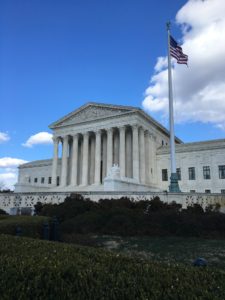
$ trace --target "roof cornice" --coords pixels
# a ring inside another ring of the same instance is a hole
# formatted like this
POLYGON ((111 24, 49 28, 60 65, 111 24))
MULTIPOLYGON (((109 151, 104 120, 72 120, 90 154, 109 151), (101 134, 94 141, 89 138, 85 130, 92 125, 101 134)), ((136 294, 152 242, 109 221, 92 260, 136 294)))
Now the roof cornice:
POLYGON ((48 159, 44 160, 38 160, 30 162, 23 164, 22 164, 18 167, 19 169, 28 168, 37 167, 48 166, 52 164, 52 159, 48 159))
MULTIPOLYGON (((212 140, 196 142, 186 143, 176 145, 176 153, 181 153, 199 151, 203 151, 221 149, 225 149, 225 139, 220 139, 216 140, 212 140)), ((165 154, 169 154, 170 153, 170 149, 169 146, 162 146, 164 147, 160 147, 157 151, 157 155, 165 154)))

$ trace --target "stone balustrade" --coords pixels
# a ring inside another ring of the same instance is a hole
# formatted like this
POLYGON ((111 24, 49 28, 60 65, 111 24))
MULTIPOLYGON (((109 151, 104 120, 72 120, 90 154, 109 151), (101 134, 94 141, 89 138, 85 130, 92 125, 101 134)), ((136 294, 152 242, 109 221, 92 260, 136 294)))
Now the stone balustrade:
MULTIPOLYGON (((100 199, 118 199, 122 197, 128 197, 136 201, 145 200, 147 199, 150 200, 156 196, 157 196, 163 201, 169 203, 173 201, 182 204, 182 207, 185 208, 189 205, 196 203, 200 204, 203 208, 210 204, 214 204, 219 203, 221 206, 221 212, 225 212, 225 194, 216 194, 194 193, 177 193, 155 192, 131 192, 127 191, 125 192, 81 192, 80 194, 84 196, 84 198, 88 198, 93 201, 97 201, 100 199)), ((44 204, 48 203, 57 204, 61 203, 71 194, 64 192, 46 192, 44 193, 0 193, 0 208, 11 214, 16 214, 20 213, 23 208, 30 208, 32 212, 34 210, 34 206, 38 201, 44 204)))

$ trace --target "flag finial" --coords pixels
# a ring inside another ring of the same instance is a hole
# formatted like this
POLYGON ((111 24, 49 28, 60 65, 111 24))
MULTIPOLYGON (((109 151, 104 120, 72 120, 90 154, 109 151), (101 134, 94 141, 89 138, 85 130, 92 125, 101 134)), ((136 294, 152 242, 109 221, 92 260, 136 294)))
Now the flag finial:
POLYGON ((169 20, 166 24, 167 28, 167 30, 171 30, 170 29, 171 22, 169 20))

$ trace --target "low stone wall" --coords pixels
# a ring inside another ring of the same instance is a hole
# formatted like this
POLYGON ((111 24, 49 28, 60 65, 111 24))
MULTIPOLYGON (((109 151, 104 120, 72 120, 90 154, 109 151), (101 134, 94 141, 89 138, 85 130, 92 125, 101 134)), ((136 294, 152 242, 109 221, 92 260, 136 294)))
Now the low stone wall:
POLYGON ((12 214, 20 214, 21 209, 24 208, 29 208, 32 210, 34 209, 34 205, 38 202, 44 203, 45 204, 47 203, 58 204, 64 201, 66 197, 70 195, 70 193, 50 193, 46 192, 40 193, 41 192, 37 193, 0 193, 0 208, 6 211, 7 213, 12 214))
MULTIPOLYGON (((204 207, 210 204, 220 203, 221 207, 221 211, 225 213, 225 194, 216 194, 194 193, 177 193, 155 192, 80 192, 85 198, 89 198, 93 201, 97 201, 100 199, 118 199, 122 197, 128 197, 136 201, 148 199, 152 199, 153 197, 157 196, 163 201, 169 203, 173 201, 182 204, 182 207, 185 208, 189 205, 196 203, 200 204, 204 207)), ((33 211, 34 206, 37 202, 46 203, 58 204, 63 202, 67 196, 68 196, 72 193, 58 192, 46 192, 40 193, 0 193, 0 208, 11 214, 19 214, 22 208, 29 208, 33 211)))

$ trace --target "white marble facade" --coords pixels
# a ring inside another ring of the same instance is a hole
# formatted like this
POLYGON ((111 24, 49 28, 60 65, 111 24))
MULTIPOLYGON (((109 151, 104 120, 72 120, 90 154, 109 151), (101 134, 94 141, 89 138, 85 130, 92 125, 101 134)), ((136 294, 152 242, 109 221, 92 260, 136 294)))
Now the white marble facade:
MULTIPOLYGON (((53 159, 27 163, 19 167, 19 177, 15 192, 55 191, 96 191, 111 190, 120 191, 125 190, 134 191, 149 190, 154 191, 167 190, 169 182, 162 181, 161 170, 165 169, 169 170, 169 157, 168 152, 169 132, 161 125, 139 108, 126 106, 93 103, 89 103, 48 126, 53 130, 53 138, 54 144, 53 159), (113 165, 118 165, 120 177, 111 181, 109 175, 113 165)), ((196 165, 196 156, 192 159, 193 149, 189 146, 185 147, 181 140, 176 138, 177 149, 183 149, 182 155, 178 154, 179 169, 182 164, 183 173, 189 166, 196 165), (187 158, 186 161, 182 158, 185 154, 187 158)), ((213 143, 209 142, 204 149, 199 145, 198 157, 203 155, 207 149, 213 157, 215 153, 220 153, 212 164, 225 165, 225 140, 219 140, 215 152, 215 147, 209 147, 213 143)), ((183 191, 196 190, 200 190, 201 180, 196 182, 194 188, 187 178, 183 175, 182 187, 183 191)), ((215 185, 213 182, 207 182, 207 189, 213 192, 221 192, 225 186, 225 179, 215 185)))

